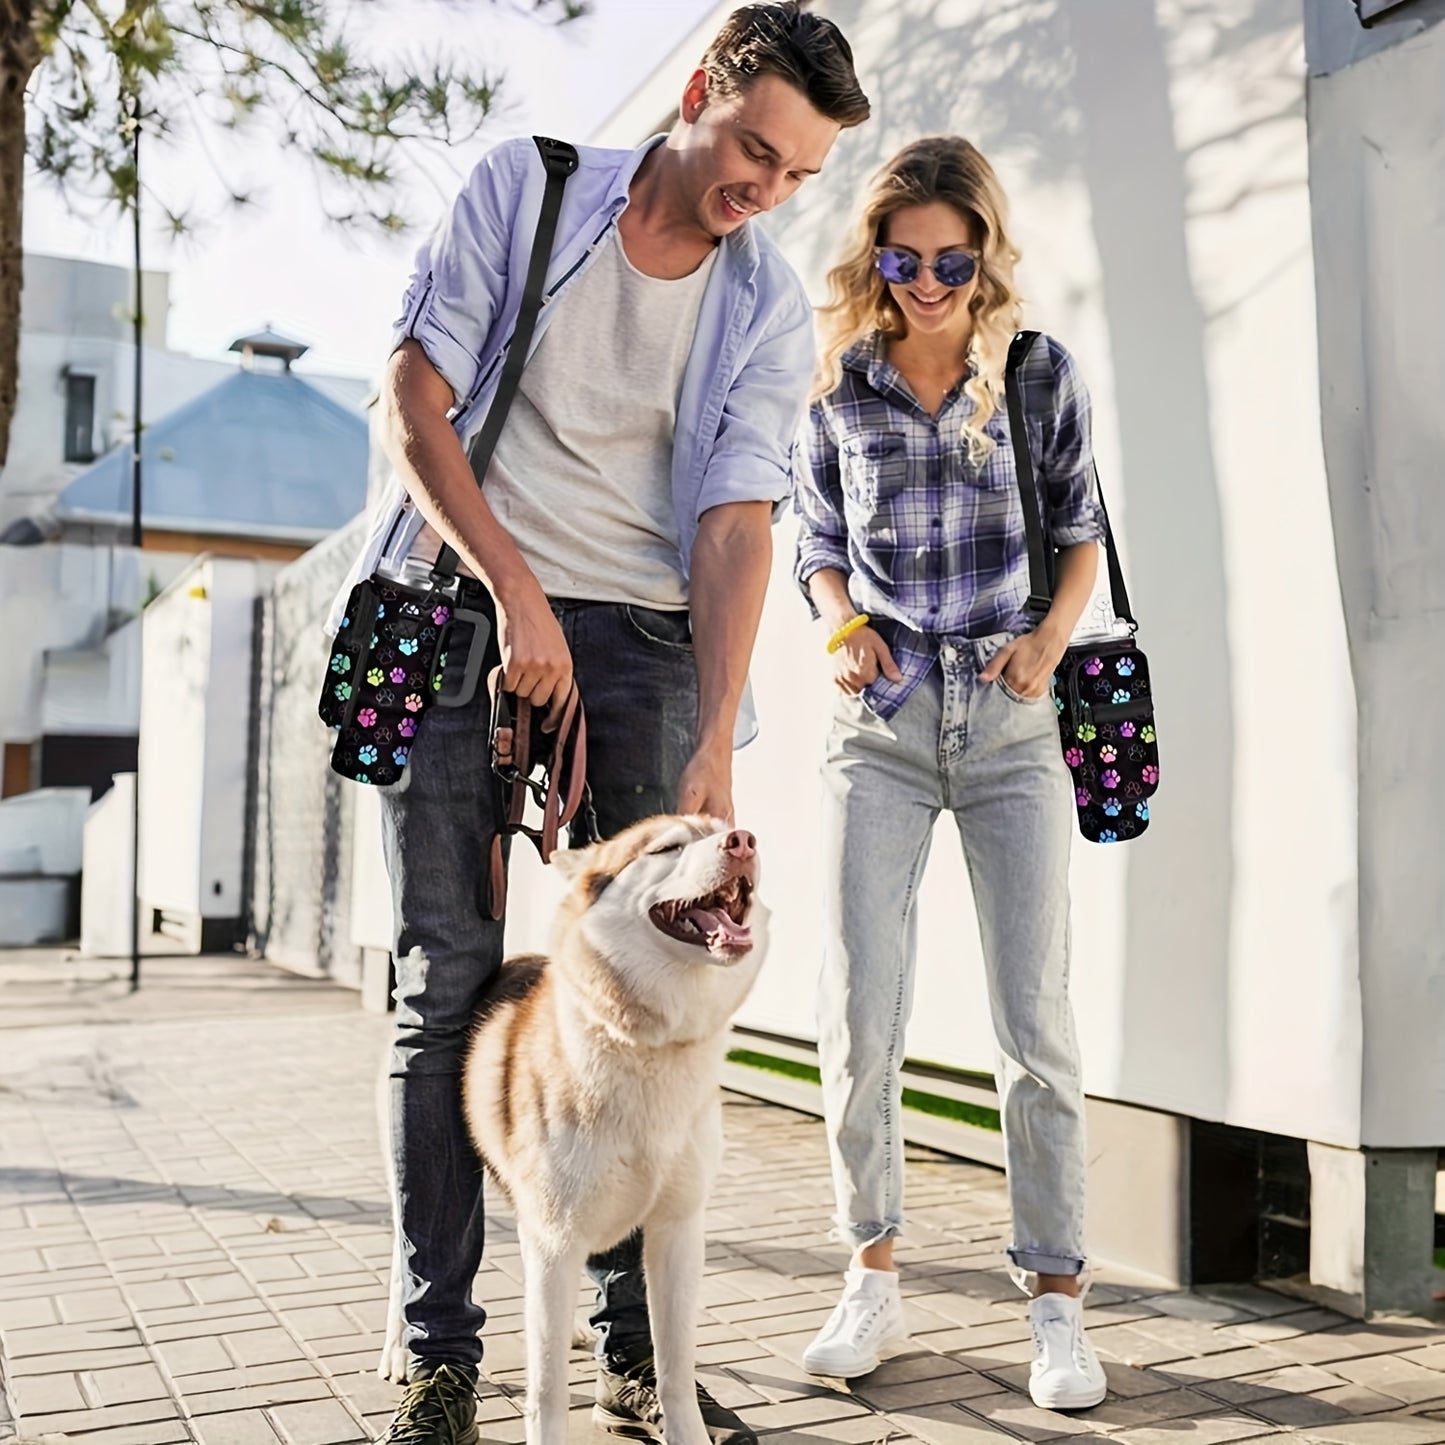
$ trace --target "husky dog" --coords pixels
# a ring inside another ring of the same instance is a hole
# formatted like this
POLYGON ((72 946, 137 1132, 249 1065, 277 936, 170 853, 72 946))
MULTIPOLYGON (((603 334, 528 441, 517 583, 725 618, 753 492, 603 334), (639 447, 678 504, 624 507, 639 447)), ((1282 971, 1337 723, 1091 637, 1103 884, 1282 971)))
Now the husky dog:
MULTIPOLYGON (((555 853, 553 861, 570 883, 554 924, 551 954, 507 959, 478 1019, 463 1076, 465 1110, 478 1152, 513 1202, 524 1266, 528 1445, 565 1445, 568 1407, 567 1364, 578 1275, 586 1257, 614 1246, 639 1226, 644 1231, 644 1266, 666 1445, 709 1445, 694 1390, 695 1330, 704 1254, 704 1208, 721 1150, 720 1078, 730 1019, 754 983, 765 947, 766 911, 755 899, 759 866, 754 836, 707 817, 662 816, 643 821, 603 844, 555 853)), ((387 1353, 400 1355, 400 1322, 395 1303, 387 1353)))

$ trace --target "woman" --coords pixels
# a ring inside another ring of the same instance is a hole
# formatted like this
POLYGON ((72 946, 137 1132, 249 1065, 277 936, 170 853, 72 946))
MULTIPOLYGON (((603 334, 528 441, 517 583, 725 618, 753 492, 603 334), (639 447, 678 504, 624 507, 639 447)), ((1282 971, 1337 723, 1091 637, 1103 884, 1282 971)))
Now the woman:
POLYGON ((893 1249, 902 1221, 901 1059, 916 960, 915 894, 939 812, 955 815, 972 880, 1000 1058, 998 1076, 1014 1231, 1011 1262, 1030 1293, 1035 1352, 1030 1395, 1043 1408, 1086 1408, 1104 1399, 1105 1376, 1083 1330, 1080 1294, 1084 1192, 1083 1100, 1068 991, 1068 858, 1073 826, 1070 779, 1061 756, 1050 679, 1092 590, 1103 523, 1092 482, 1088 396, 1067 351, 1048 340, 1049 377, 1026 398, 1030 436, 1058 565, 1052 609, 1039 621, 1026 612, 1029 568, 1002 381, 1007 348, 1020 320, 1003 194, 989 163, 966 140, 938 137, 907 146, 875 178, 821 314, 824 348, 812 418, 811 468, 797 495, 802 520, 796 576, 827 628, 838 696, 825 764, 826 915, 819 1044, 840 1231, 855 1250, 840 1304, 803 1356, 811 1373, 850 1377, 869 1372, 904 1331, 893 1249))

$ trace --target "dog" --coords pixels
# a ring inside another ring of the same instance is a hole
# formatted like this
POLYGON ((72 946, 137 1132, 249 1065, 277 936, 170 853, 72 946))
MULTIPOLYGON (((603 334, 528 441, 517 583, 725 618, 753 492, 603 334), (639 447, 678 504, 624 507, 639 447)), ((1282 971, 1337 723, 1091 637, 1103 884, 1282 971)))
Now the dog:
MULTIPOLYGON (((477 1150, 514 1205, 524 1271, 527 1445, 565 1445, 568 1407, 567 1364, 578 1275, 585 1260, 641 1228, 658 1389, 667 1445, 709 1445, 695 1393, 695 1330, 705 1248, 704 1209, 722 1150, 720 1080, 730 1020, 753 986, 766 948, 767 912, 757 898, 759 860, 754 836, 711 817, 661 816, 638 823, 609 841, 553 855, 569 886, 554 924, 550 954, 508 958, 479 1015, 463 1071, 464 1108, 477 1150)), ((397 1274, 382 1375, 404 1372, 397 1274)))

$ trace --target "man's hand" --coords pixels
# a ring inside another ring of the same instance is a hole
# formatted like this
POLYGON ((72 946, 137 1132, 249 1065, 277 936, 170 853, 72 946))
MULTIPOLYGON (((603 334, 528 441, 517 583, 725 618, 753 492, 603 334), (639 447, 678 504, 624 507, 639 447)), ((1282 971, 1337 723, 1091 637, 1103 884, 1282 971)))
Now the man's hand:
POLYGON ((573 683, 573 664, 562 630, 539 586, 533 580, 531 588, 523 587, 516 597, 497 601, 498 637, 505 689, 530 702, 535 707, 549 707, 543 730, 555 730, 573 683))
POLYGON ((880 673, 891 681, 902 682, 903 676, 883 638, 866 624, 850 635, 832 656, 834 680, 839 689, 850 696, 856 695, 876 680, 880 673))
POLYGON ((732 791, 732 753, 730 739, 725 747, 701 747, 693 756, 684 770, 678 788, 677 811, 682 814, 701 814, 716 817, 728 823, 734 822, 732 791))
POLYGON ((1030 699, 1040 697, 1048 691, 1052 677, 1065 651, 1068 638, 1057 635, 1053 629, 1043 626, 1004 644, 979 674, 979 681, 990 684, 1002 676, 1012 690, 1021 697, 1030 699))

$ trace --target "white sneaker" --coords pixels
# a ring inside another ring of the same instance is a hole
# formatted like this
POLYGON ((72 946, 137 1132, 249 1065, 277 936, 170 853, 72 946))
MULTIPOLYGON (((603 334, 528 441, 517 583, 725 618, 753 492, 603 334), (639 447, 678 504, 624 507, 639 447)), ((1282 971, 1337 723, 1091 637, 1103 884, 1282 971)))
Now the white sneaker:
POLYGON ((880 1365, 880 1351, 907 1338, 897 1273, 858 1267, 846 1271, 844 1293, 826 1324, 805 1350, 802 1359, 804 1369, 811 1374, 839 1378, 852 1378, 870 1373, 880 1365))
POLYGON ((1057 1293, 1046 1293, 1031 1300, 1029 1309, 1035 1350, 1029 1385, 1031 1399, 1038 1408, 1053 1410, 1087 1409, 1102 1403, 1107 1392, 1107 1377, 1082 1324, 1082 1300, 1057 1293))

